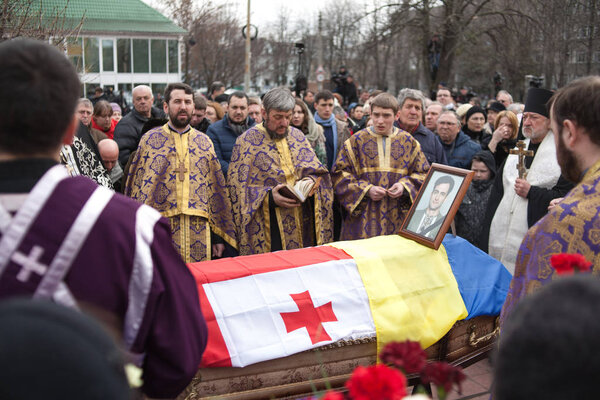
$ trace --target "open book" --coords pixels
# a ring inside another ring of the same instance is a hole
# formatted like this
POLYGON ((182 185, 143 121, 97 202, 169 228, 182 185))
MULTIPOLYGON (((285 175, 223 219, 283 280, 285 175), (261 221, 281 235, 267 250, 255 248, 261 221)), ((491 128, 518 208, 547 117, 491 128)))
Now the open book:
POLYGON ((296 200, 300 202, 304 202, 307 198, 314 194, 320 183, 321 178, 319 177, 315 182, 312 178, 307 178, 297 181, 294 186, 286 185, 279 190, 279 193, 283 196, 296 200))

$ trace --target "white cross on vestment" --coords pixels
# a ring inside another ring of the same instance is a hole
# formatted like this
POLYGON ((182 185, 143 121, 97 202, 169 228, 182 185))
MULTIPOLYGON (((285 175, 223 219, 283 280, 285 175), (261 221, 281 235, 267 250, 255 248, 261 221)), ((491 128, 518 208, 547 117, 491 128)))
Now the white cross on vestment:
POLYGON ((39 260, 45 250, 42 247, 35 245, 28 256, 20 252, 16 252, 11 258, 12 261, 22 267, 21 271, 17 275, 17 279, 22 282, 27 282, 29 279, 32 272, 42 276, 48 270, 48 266, 40 263, 39 260))

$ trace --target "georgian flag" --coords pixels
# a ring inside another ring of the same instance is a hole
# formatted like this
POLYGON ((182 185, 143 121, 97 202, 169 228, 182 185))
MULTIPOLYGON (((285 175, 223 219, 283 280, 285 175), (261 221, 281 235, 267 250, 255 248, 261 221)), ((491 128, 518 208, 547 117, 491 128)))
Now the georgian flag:
POLYGON ((375 329, 366 292, 354 260, 342 250, 326 246, 226 259, 189 265, 197 279, 202 307, 209 329, 209 342, 203 358, 202 366, 233 366, 240 367, 266 360, 282 357, 344 339, 355 339, 375 336, 375 329))

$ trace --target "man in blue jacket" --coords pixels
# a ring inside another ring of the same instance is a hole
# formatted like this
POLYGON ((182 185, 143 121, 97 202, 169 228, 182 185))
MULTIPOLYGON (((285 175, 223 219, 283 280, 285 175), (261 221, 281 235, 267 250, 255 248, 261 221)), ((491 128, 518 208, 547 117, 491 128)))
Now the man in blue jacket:
POLYGON ((462 132, 460 120, 457 114, 453 111, 443 111, 437 121, 437 128, 438 138, 442 144, 449 165, 461 168, 469 169, 473 156, 481 150, 481 146, 469 138, 469 136, 462 132))
POLYGON ((244 92, 236 91, 229 96, 228 105, 228 111, 222 120, 216 122, 210 125, 206 133, 210 137, 214 144, 215 152, 220 163, 224 175, 227 176, 228 169, 233 147, 238 137, 247 130, 255 125, 255 121, 248 116, 248 97, 244 92))

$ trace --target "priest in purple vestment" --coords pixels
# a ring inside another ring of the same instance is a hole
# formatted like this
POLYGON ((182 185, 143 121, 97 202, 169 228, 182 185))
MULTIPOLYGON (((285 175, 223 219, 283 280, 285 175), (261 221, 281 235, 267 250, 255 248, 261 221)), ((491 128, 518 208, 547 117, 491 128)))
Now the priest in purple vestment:
POLYGON ((77 127, 74 112, 80 92, 80 83, 74 67, 61 52, 47 44, 29 39, 18 39, 0 44, 0 137, 0 298, 24 296, 51 301, 91 314, 102 321, 129 355, 142 368, 143 392, 151 398, 175 398, 187 385, 195 374, 206 344, 206 325, 200 310, 198 295, 194 279, 171 244, 169 223, 156 211, 98 185, 84 176, 69 177, 66 168, 58 163, 61 145, 71 143, 77 127))

